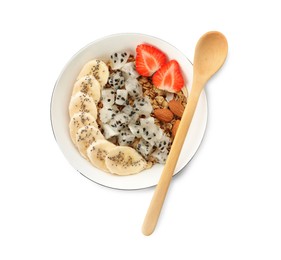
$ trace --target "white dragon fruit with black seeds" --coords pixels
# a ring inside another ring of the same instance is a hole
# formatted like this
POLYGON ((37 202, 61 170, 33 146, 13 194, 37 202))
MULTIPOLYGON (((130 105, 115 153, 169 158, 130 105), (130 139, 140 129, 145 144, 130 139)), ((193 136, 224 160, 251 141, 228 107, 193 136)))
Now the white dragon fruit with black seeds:
POLYGON ((105 139, 108 139, 114 136, 120 135, 119 134, 119 132, 115 129, 109 125, 107 124, 105 124, 101 127, 103 128, 103 132, 105 139))
POLYGON ((135 113, 135 112, 132 106, 131 105, 128 105, 124 106, 124 107, 121 111, 121 112, 126 114, 130 117, 134 115, 135 113))
POLYGON ((133 107, 136 113, 138 113, 140 115, 150 116, 150 115, 153 110, 153 108, 148 97, 142 97, 144 98, 139 98, 134 101, 134 103, 133 107))
POLYGON ((125 128, 128 124, 129 123, 129 119, 128 115, 127 115, 124 113, 120 113, 118 114, 114 117, 115 118, 111 120, 109 124, 112 128, 120 132, 120 130, 125 128))
POLYGON ((156 141, 156 146, 159 150, 161 152, 165 152, 165 150, 169 147, 170 143, 170 138, 168 137, 169 136, 163 135, 161 139, 157 142, 156 141))
POLYGON ((167 149, 165 149, 162 151, 161 151, 158 149, 157 149, 151 154, 152 158, 153 156, 157 162, 161 164, 165 164, 166 161, 169 153, 167 149))
POLYGON ((155 125, 149 125, 145 127, 143 127, 143 133, 142 137, 147 141, 153 146, 155 146, 159 141, 159 137, 161 133, 161 132, 157 126, 155 125))
POLYGON ((108 80, 108 82, 114 89, 118 89, 122 88, 125 84, 125 80, 120 71, 118 71, 116 72, 111 74, 108 80))
POLYGON ((138 138, 142 137, 143 131, 142 129, 144 128, 139 124, 138 120, 137 122, 130 123, 128 126, 133 135, 138 138))
POLYGON ((138 79, 132 78, 128 78, 125 82, 125 88, 128 92, 131 97, 136 98, 141 97, 143 95, 142 88, 137 80, 138 79))
POLYGON ((116 93, 114 89, 110 88, 106 88, 102 90, 102 101, 103 105, 108 107, 113 105, 115 101, 115 93, 116 93))
POLYGON ((100 109, 99 113, 99 117, 102 123, 106 123, 110 121, 110 120, 114 118, 119 111, 116 105, 112 105, 114 106, 108 106, 110 107, 105 106, 104 105, 102 109, 100 109))
POLYGON ((155 121, 153 117, 149 117, 145 118, 141 118, 140 120, 140 124, 143 126, 145 126, 154 125, 154 121, 155 121))
POLYGON ((139 77, 140 76, 136 70, 135 63, 133 62, 129 62, 125 64, 121 69, 122 73, 123 71, 123 75, 127 81, 128 78, 133 78, 135 79, 139 77))
POLYGON ((129 54, 126 52, 117 52, 113 53, 110 57, 110 65, 113 70, 116 70, 121 68, 126 64, 129 57, 129 54))
POLYGON ((146 159, 151 152, 152 152, 153 148, 153 147, 150 143, 143 139, 141 139, 137 145, 136 150, 142 155, 143 155, 146 159))
POLYGON ((118 137, 118 141, 119 145, 124 146, 128 146, 133 143, 134 139, 135 141, 135 137, 132 133, 128 128, 121 130, 118 137))
POLYGON ((123 89, 118 89, 116 94, 116 98, 115 103, 118 105, 125 105, 128 98, 128 94, 127 90, 123 89))

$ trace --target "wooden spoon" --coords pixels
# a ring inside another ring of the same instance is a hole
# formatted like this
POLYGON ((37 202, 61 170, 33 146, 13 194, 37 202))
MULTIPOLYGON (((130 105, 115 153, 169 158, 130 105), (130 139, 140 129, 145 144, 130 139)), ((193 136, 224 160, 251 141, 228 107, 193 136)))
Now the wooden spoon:
POLYGON ((172 177, 187 133, 190 125, 201 93, 206 83, 220 68, 223 64, 226 58, 228 50, 228 46, 226 38, 222 33, 213 31, 215 32, 209 32, 203 35, 199 40, 196 46, 194 59, 193 72, 193 83, 190 95, 178 129, 160 179, 155 191, 142 226, 142 231, 144 235, 148 235, 152 234, 156 226, 169 186, 172 177))

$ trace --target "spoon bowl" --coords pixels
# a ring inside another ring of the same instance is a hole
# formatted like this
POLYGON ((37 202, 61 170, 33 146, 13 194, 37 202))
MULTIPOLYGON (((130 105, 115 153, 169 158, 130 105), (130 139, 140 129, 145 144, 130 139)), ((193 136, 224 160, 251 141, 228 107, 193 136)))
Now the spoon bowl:
POLYGON ((228 49, 228 45, 227 41, 225 37, 222 33, 213 31, 205 34, 200 38, 196 46, 194 58, 194 78, 197 80, 201 79, 206 83, 211 77, 213 75, 218 71, 223 64, 227 56, 228 49))

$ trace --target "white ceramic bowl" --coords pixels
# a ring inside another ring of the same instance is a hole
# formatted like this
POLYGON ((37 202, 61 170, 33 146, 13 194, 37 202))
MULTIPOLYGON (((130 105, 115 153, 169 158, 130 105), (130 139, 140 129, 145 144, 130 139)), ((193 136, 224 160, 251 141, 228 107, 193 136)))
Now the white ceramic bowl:
MULTIPOLYGON (((139 189, 153 186, 157 184, 164 165, 156 164, 152 168, 135 175, 125 176, 117 176, 101 171, 94 167, 80 155, 78 151, 73 144, 70 137, 68 128, 69 120, 68 108, 73 86, 77 76, 85 63, 92 59, 99 58, 97 59, 108 60, 111 53, 125 50, 135 55, 136 45, 143 43, 147 43, 155 46, 167 54, 168 58, 177 60, 181 67, 188 91, 190 92, 192 81, 192 72, 193 70, 191 62, 185 57, 183 53, 168 43, 158 38, 141 34, 130 34, 126 33, 113 35, 94 41, 82 49, 70 59, 62 71, 55 85, 51 102, 51 122, 55 138, 61 150, 71 165, 78 171, 86 177, 95 182, 108 187, 120 189, 139 189)), ((202 92, 188 135, 186 139, 174 174, 178 173, 192 158, 199 147, 205 131, 207 119, 207 102, 205 92, 202 92)))

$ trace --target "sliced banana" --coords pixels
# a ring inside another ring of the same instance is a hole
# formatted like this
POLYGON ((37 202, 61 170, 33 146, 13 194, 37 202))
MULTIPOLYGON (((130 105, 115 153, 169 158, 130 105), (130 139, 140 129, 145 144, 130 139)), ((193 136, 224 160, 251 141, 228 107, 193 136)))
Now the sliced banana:
POLYGON ((104 139, 104 137, 100 131, 99 130, 99 129, 93 126, 85 126, 81 128, 80 128, 77 133, 76 136, 76 144, 79 151, 84 158, 87 158, 87 148, 94 142, 98 140, 104 139))
POLYGON ((79 80, 75 82, 72 94, 73 95, 80 91, 81 92, 87 94, 92 97, 96 104, 100 101, 101 93, 101 87, 99 82, 94 77, 90 75, 88 75, 81 77, 79 80))
POLYGON ((93 126, 97 128, 98 128, 97 122, 96 121, 94 117, 89 113, 81 112, 77 112, 79 113, 75 113, 71 119, 69 125, 69 130, 71 138, 74 144, 76 144, 76 135, 79 129, 84 126, 93 126))
POLYGON ((143 170, 147 167, 147 163, 143 157, 137 152, 133 148, 129 147, 121 146, 117 146, 117 147, 109 151, 109 152, 105 159, 105 163, 110 172, 119 175, 128 175, 137 173, 143 170))
POLYGON ((98 81, 102 87, 107 83, 109 75, 109 71, 107 66, 103 61, 96 59, 94 59, 85 64, 78 76, 77 79, 77 80, 86 75, 91 75, 95 77, 98 81))
POLYGON ((110 142, 106 140, 99 140, 95 142, 94 142, 88 147, 87 151, 87 155, 92 165, 101 170, 107 172, 109 172, 108 168, 107 168, 105 163, 105 159, 109 152, 116 147, 115 145, 110 142))
POLYGON ((69 114, 70 118, 76 113, 81 112, 90 113, 96 120, 97 118, 97 108, 94 101, 92 97, 91 97, 87 94, 81 92, 77 92, 74 96, 72 96, 69 106, 69 114))

